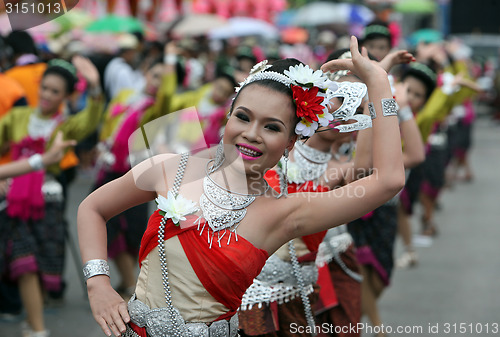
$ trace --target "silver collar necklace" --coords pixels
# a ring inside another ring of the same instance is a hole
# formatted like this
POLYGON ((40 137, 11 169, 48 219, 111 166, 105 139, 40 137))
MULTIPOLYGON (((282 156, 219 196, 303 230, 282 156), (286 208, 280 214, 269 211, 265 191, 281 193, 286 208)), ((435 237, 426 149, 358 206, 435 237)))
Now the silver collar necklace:
POLYGON ((324 174, 328 166, 328 162, 332 159, 332 154, 320 151, 309 146, 299 141, 295 143, 294 159, 295 163, 299 166, 302 178, 306 181, 313 181, 319 178, 323 174, 324 174))
MULTIPOLYGON (((263 195, 268 191, 270 186, 267 184, 266 188, 262 193, 256 194, 245 194, 231 191, 221 186, 214 181, 210 175, 222 165, 210 166, 215 160, 211 160, 207 163, 206 170, 206 175, 203 181, 203 193, 200 198, 200 205, 204 218, 212 230, 211 234, 207 230, 208 240, 211 248, 213 242, 214 236, 217 232, 217 241, 220 247, 221 241, 225 234, 229 231, 227 244, 229 244, 232 234, 235 233, 235 240, 238 240, 236 230, 239 224, 245 216, 247 211, 247 207, 259 196, 263 195)), ((204 224, 200 230, 200 223, 197 224, 201 235, 205 227, 204 224)))
POLYGON ((353 157, 353 153, 355 148, 355 142, 353 141, 349 141, 351 142, 344 143, 340 145, 336 153, 333 154, 333 157, 336 161, 345 163, 351 161, 353 157), (342 157, 347 157, 346 159, 342 160, 342 157))

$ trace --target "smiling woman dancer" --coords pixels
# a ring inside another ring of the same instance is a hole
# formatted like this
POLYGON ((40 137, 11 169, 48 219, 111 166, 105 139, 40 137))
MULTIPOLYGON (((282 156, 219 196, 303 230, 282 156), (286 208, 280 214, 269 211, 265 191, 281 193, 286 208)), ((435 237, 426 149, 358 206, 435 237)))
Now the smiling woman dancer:
POLYGON ((318 87, 305 87, 304 83, 324 83, 307 68, 302 70, 292 67, 283 73, 273 72, 273 66, 251 76, 244 82, 235 99, 223 138, 224 147, 219 147, 214 160, 184 155, 158 155, 136 166, 130 172, 97 190, 81 203, 78 214, 79 239, 90 303, 95 319, 107 335, 148 336, 236 336, 238 326, 236 313, 244 293, 258 274, 269 256, 291 239, 321 231, 352 220, 379 206, 394 196, 404 185, 404 174, 396 109, 385 71, 368 60, 365 49, 359 54, 357 40, 353 37, 351 41, 352 60, 333 61, 323 66, 323 70, 347 69, 358 75, 366 84, 378 116, 373 122, 373 165, 376 173, 337 190, 320 193, 311 192, 297 193, 281 198, 263 179, 265 171, 275 166, 285 152, 291 150, 297 137, 294 132, 304 135, 314 132, 318 121, 322 122, 327 112, 307 108, 323 101, 324 95, 318 95, 318 87), (141 267, 135 295, 127 305, 111 286, 106 259, 106 220, 129 207, 156 199, 160 208, 151 217, 141 245, 140 259, 141 267), (353 189, 364 192, 352 198, 353 189), (230 190, 220 185, 232 186, 230 190), (191 200, 199 200, 199 205, 191 200))

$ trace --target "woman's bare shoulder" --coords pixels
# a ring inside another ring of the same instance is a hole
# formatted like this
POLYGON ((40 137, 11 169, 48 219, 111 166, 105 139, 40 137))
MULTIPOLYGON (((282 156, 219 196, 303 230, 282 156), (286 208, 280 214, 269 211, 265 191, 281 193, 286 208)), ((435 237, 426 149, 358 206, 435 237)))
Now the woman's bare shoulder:
MULTIPOLYGON (((169 190, 173 183, 181 162, 181 154, 167 153, 153 156, 141 162, 132 168, 132 173, 135 181, 139 188, 143 189, 154 190, 158 192, 164 192, 169 190)), ((185 169, 183 182, 199 178, 205 175, 205 168, 206 164, 209 159, 206 154, 201 155, 195 154, 188 157, 187 163, 185 169)))

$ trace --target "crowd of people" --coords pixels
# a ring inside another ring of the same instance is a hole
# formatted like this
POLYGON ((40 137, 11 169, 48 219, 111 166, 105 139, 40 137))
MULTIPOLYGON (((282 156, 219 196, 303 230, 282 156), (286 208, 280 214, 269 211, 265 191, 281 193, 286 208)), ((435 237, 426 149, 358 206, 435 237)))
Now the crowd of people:
MULTIPOLYGON (((366 26, 359 39, 340 37, 325 29, 310 46, 261 42, 256 38, 234 38, 214 43, 202 37, 163 41, 145 41, 141 32, 120 35, 117 54, 67 52, 62 55, 41 52, 27 31, 14 31, 0 40, 0 136, 2 192, 0 218, 0 309, 3 314, 18 314, 24 309, 26 319, 21 326, 23 336, 46 337, 51 329, 44 324, 43 307, 64 299, 65 282, 63 275, 67 232, 66 209, 68 187, 79 173, 94 187, 78 210, 79 242, 92 313, 105 334, 132 336, 267 336, 292 336, 291 323, 307 328, 305 335, 323 334, 318 328, 324 322, 338 327, 355 326, 365 316, 374 327, 383 325, 376 302, 389 287, 394 269, 416 267, 419 262, 414 245, 430 245, 440 230, 434 216, 442 190, 451 185, 475 179, 469 159, 476 100, 488 90, 477 81, 480 76, 493 77, 494 69, 472 62, 472 50, 458 40, 421 41, 410 50, 397 48, 387 23, 376 21, 366 26), (177 148, 164 139, 152 157, 131 166, 131 140, 140 132, 148 150, 147 126, 193 106, 196 114, 181 114, 174 124, 176 141, 183 140, 185 145, 177 148), (117 287, 111 288, 108 261, 115 263, 121 280, 117 287), (421 216, 421 230, 415 236, 411 220, 416 208, 421 216), (394 248, 399 233, 405 252, 396 258, 394 248), (159 207, 151 216, 147 205, 154 199, 159 207)), ((338 329, 337 336, 360 336, 348 330, 338 329)))

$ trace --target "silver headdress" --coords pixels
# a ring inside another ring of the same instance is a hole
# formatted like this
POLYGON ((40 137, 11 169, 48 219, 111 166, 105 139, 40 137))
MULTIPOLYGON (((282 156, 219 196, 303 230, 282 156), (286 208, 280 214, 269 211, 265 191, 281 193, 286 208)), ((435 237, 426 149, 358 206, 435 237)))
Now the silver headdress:
POLYGON ((355 115, 356 111, 367 91, 366 85, 359 83, 352 83, 346 82, 340 83, 329 80, 325 73, 320 70, 315 71, 306 65, 302 64, 292 66, 282 74, 274 71, 266 71, 273 66, 268 64, 266 59, 253 67, 249 75, 236 89, 237 92, 246 85, 259 80, 273 80, 293 89, 296 87, 302 88, 302 95, 295 96, 294 91, 294 99, 297 106, 297 110, 302 110, 298 115, 302 120, 296 125, 295 132, 301 136, 308 137, 313 135, 319 126, 327 127, 334 120, 340 121, 357 120, 354 124, 334 126, 341 132, 346 132, 364 129, 371 126, 371 120, 368 116, 360 115, 355 115), (330 100, 335 97, 343 98, 343 103, 340 108, 333 112, 330 111, 332 105, 330 100), (312 97, 323 97, 322 103, 312 102, 306 100, 312 97), (310 95, 309 90, 313 90, 313 88, 317 88, 315 96, 310 95), (304 109, 312 109, 314 106, 314 112, 311 111, 304 113, 304 109), (301 106, 301 99, 305 99, 306 101, 301 106))

